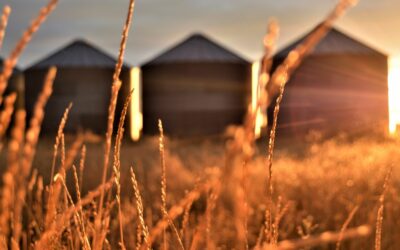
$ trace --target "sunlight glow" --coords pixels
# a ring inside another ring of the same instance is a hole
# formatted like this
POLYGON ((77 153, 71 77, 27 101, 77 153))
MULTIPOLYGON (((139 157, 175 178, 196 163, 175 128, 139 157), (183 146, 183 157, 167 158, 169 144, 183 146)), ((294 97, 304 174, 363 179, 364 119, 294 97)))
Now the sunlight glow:
POLYGON ((400 57, 390 58, 389 65, 388 87, 389 93, 389 130, 390 134, 395 134, 399 132, 398 127, 400 124, 400 57))
POLYGON ((133 89, 132 99, 130 107, 130 134, 131 138, 134 142, 139 140, 141 135, 141 131, 143 127, 143 121, 141 97, 141 71, 139 67, 134 67, 131 69, 130 76, 131 81, 130 84, 130 89, 133 89))
MULTIPOLYGON (((255 111, 257 107, 258 91, 259 81, 260 63, 261 62, 257 61, 252 64, 252 77, 251 82, 252 80, 251 91, 251 103, 252 111, 255 111)), ((256 116, 255 131, 255 137, 258 138, 261 136, 261 129, 263 125, 264 117, 260 110, 259 109, 256 116)))

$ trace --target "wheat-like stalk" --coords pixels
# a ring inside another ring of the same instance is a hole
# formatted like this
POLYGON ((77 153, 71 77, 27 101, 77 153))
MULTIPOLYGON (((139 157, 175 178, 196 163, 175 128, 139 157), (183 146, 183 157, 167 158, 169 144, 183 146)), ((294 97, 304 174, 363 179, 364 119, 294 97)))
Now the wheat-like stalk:
POLYGON ((247 250, 249 249, 248 236, 248 214, 249 208, 248 201, 246 195, 248 192, 247 184, 248 178, 248 167, 247 162, 243 162, 242 175, 242 179, 241 183, 243 195, 243 222, 242 220, 243 226, 243 230, 245 249, 247 250))
POLYGON ((110 178, 105 184, 102 184, 88 193, 85 197, 82 197, 80 202, 74 205, 76 206, 71 206, 67 209, 58 215, 55 219, 51 221, 50 225, 46 227, 44 231, 41 235, 39 240, 35 242, 35 249, 39 250, 44 249, 49 246, 54 238, 58 237, 65 227, 66 224, 70 219, 77 211, 77 208, 85 206, 91 203, 104 192, 110 190, 114 182, 114 178, 110 178))
POLYGON ((147 244, 142 244, 141 248, 142 250, 146 249, 151 248, 152 245, 157 236, 159 236, 169 224, 169 220, 174 220, 184 212, 186 207, 190 204, 197 200, 203 192, 205 192, 213 185, 209 183, 204 184, 200 185, 191 191, 186 194, 184 198, 180 200, 177 204, 171 207, 168 212, 168 218, 165 217, 158 221, 156 225, 152 228, 149 235, 147 244))
POLYGON ((216 206, 217 200, 219 196, 220 192, 220 187, 219 182, 218 184, 211 187, 209 191, 207 196, 207 200, 205 216, 205 221, 206 225, 205 229, 206 237, 205 235, 207 249, 213 249, 215 248, 214 243, 211 238, 211 232, 212 214, 216 206))
POLYGON ((379 198, 379 206, 377 214, 376 226, 375 233, 375 250, 380 250, 381 248, 382 232, 383 218, 384 208, 385 196, 387 192, 389 185, 390 179, 392 174, 393 166, 391 165, 387 171, 384 182, 383 186, 383 190, 379 198))
POLYGON ((311 236, 306 238, 295 240, 290 240, 280 241, 276 246, 272 245, 266 245, 261 249, 266 250, 293 250, 297 249, 310 248, 316 246, 327 244, 333 242, 337 242, 340 236, 342 239, 359 238, 368 236, 371 232, 371 228, 367 225, 363 225, 358 227, 345 230, 343 233, 339 232, 332 232, 328 231, 320 234, 311 236))
MULTIPOLYGON (((163 127, 161 119, 158 120, 159 136, 159 152, 160 156, 161 176, 161 213, 163 217, 163 219, 166 219, 166 210, 167 212, 166 203, 167 192, 166 173, 165 157, 164 144, 164 134, 163 127)), ((163 234, 163 250, 167 250, 166 234, 166 230, 164 227, 163 234)))
MULTIPOLYGON (((56 175, 60 176, 64 178, 68 169, 72 166, 74 160, 79 151, 84 139, 84 135, 79 134, 76 139, 66 154, 65 150, 64 135, 61 131, 60 137, 61 147, 61 166, 58 171, 56 175)), ((45 227, 50 228, 53 223, 54 219, 57 214, 57 203, 58 205, 60 195, 62 191, 62 186, 60 182, 53 183, 51 180, 51 184, 49 187, 49 193, 46 206, 45 227)), ((67 203, 67 198, 64 193, 64 203, 67 203)), ((67 204, 64 205, 67 206, 67 204)))
MULTIPOLYGON (((105 148, 104 159, 103 171, 102 176, 102 183, 106 182, 109 162, 109 158, 111 147, 114 120, 117 101, 119 90, 121 86, 121 82, 119 79, 120 74, 123 64, 124 54, 129 31, 131 25, 134 8, 135 0, 130 0, 129 8, 122 34, 118 58, 113 77, 113 81, 112 86, 110 103, 108 113, 108 118, 107 127, 105 148)), ((98 235, 101 234, 102 228, 101 224, 102 218, 102 214, 104 198, 104 193, 102 193, 100 197, 98 209, 98 213, 95 220, 95 231, 93 243, 94 249, 99 249, 102 245, 98 235)))
POLYGON ((352 209, 344 223, 343 223, 338 240, 336 244, 336 250, 340 250, 341 244, 345 231, 349 225, 357 211, 358 211, 359 207, 358 205, 352 209))
POLYGON ((288 54, 287 58, 278 67, 272 75, 270 85, 279 86, 279 94, 277 98, 274 110, 272 127, 270 133, 270 137, 268 145, 268 155, 267 162, 269 174, 269 185, 270 193, 272 193, 272 165, 275 141, 277 122, 281 102, 283 98, 285 85, 289 79, 292 72, 298 67, 305 56, 309 54, 331 29, 334 22, 345 13, 348 8, 356 4, 356 0, 340 0, 331 13, 326 18, 304 41, 288 54))
POLYGON ((53 181, 57 182, 61 182, 62 185, 67 198, 67 200, 71 205, 71 206, 74 210, 73 218, 76 225, 77 225, 77 229, 80 241, 83 246, 83 250, 84 249, 90 249, 90 245, 89 248, 87 247, 88 245, 87 236, 83 233, 84 227, 84 222, 82 216, 81 218, 80 209, 75 207, 72 197, 67 187, 63 176, 62 176, 58 174, 54 177, 55 180, 53 181))
POLYGON ((267 85, 269 78, 269 71, 272 64, 272 54, 279 32, 279 28, 276 21, 271 20, 268 25, 268 30, 263 40, 264 50, 264 54, 261 61, 261 69, 259 73, 255 107, 249 104, 243 125, 235 129, 233 133, 233 141, 228 144, 228 152, 227 161, 224 171, 229 173, 233 171, 231 165, 233 157, 234 159, 238 155, 242 157, 241 161, 248 162, 254 154, 254 143, 256 139, 255 131, 257 115, 260 113, 265 112, 268 106, 268 100, 267 85))
POLYGON ((23 110, 17 110, 15 117, 15 124, 12 130, 11 139, 8 144, 8 155, 7 160, 8 168, 6 172, 3 176, 3 186, 1 190, 2 193, 1 198, 0 230, 0 236, 5 238, 9 233, 10 229, 9 226, 9 222, 11 215, 11 208, 14 202, 15 198, 14 192, 18 179, 16 176, 20 168, 20 161, 19 156, 23 145, 25 125, 26 112, 23 110))
POLYGON ((148 243, 149 231, 144 219, 144 214, 142 198, 140 192, 136 177, 132 166, 130 169, 132 186, 134 191, 135 200, 136 208, 138 215, 139 223, 137 233, 137 240, 136 249, 139 250, 142 243, 142 238, 145 245, 149 244, 148 243))
POLYGON ((65 163, 63 164, 64 170, 64 171, 68 171, 72 166, 75 160, 81 149, 82 145, 87 137, 87 134, 79 133, 76 137, 74 141, 69 149, 66 153, 65 163))
POLYGON ((80 204, 81 204, 81 194, 78 175, 75 165, 72 166, 74 179, 76 193, 77 195, 77 201, 78 207, 76 208, 77 210, 76 214, 77 213, 81 219, 79 226, 82 228, 80 230, 82 235, 81 237, 81 240, 83 245, 83 249, 85 250, 89 250, 91 249, 89 241, 89 238, 86 232, 85 220, 82 207, 80 204))
POLYGON ((33 112, 33 116, 30 121, 30 125, 26 134, 26 144, 24 148, 24 155, 22 163, 22 172, 23 176, 27 176, 30 171, 35 152, 35 148, 38 141, 41 126, 44 116, 44 109, 50 96, 52 92, 52 88, 54 80, 56 76, 57 71, 55 67, 51 67, 48 72, 46 76, 42 91, 39 96, 35 105, 33 112))
POLYGON ((248 236, 247 238, 248 230, 248 210, 247 189, 247 162, 243 161, 241 171, 240 186, 235 191, 235 202, 234 204, 235 214, 234 218, 237 236, 237 243, 240 248, 248 250, 248 236))
MULTIPOLYGON (((83 182, 83 174, 85 166, 86 152, 86 147, 87 146, 83 145, 81 151, 81 156, 79 164, 79 185, 82 190, 83 182)), ((81 192, 83 191, 81 190, 80 190, 81 192)))
MULTIPOLYGON (((314 48, 325 36, 329 31, 336 20, 343 15, 348 8, 356 4, 356 0, 340 0, 339 2, 320 25, 306 38, 304 42, 298 45, 295 49, 291 51, 281 65, 279 65, 271 77, 269 85, 273 85, 269 87, 279 86, 279 93, 275 105, 273 115, 273 120, 269 138, 267 153, 268 184, 269 196, 269 210, 272 205, 273 186, 272 169, 274 151, 276 132, 280 107, 283 97, 286 84, 292 73, 300 64, 304 57, 310 53, 314 48)), ((266 218, 267 224, 266 232, 271 232, 272 228, 272 218, 266 218)), ((265 215, 271 216, 272 212, 270 211, 265 215)))
MULTIPOLYGON (((162 203, 161 207, 161 211, 163 218, 163 219, 167 220, 171 228, 176 236, 178 242, 181 249, 184 249, 183 243, 180 235, 172 219, 168 216, 167 207, 167 184, 166 171, 165 152, 164 131, 161 119, 159 119, 158 122, 159 134, 160 132, 159 139, 159 152, 160 156, 161 176, 161 201, 162 203)), ((166 229, 164 229, 163 232, 163 248, 167 250, 166 233, 166 229)))
MULTIPOLYGON (((6 97, 5 100, 4 104, 4 108, 0 113, 0 141, 1 141, 9 126, 11 119, 12 116, 14 112, 14 105, 17 97, 16 93, 12 93, 6 97)), ((0 151, 2 148, 1 146, 0 151)))
POLYGON ((2 15, 0 21, 0 48, 1 50, 5 34, 8 21, 9 16, 11 12, 11 10, 10 6, 6 5, 7 6, 4 6, 2 15))
POLYGON ((124 242, 123 231, 123 221, 121 205, 121 182, 120 178, 121 172, 120 167, 121 169, 120 154, 121 146, 124 133, 124 128, 125 120, 128 110, 132 95, 132 90, 126 99, 126 100, 121 114, 116 137, 114 151, 114 158, 113 169, 115 177, 115 183, 117 188, 116 199, 118 207, 119 228, 120 232, 120 245, 122 249, 126 249, 124 242))
POLYGON ((26 180, 30 173, 37 145, 40 132, 41 124, 43 120, 44 114, 44 109, 47 102, 52 92, 52 87, 56 74, 56 68, 52 66, 49 70, 46 76, 42 91, 39 95, 38 99, 34 107, 33 116, 30 121, 30 125, 26 133, 26 141, 23 150, 22 161, 20 167, 18 175, 18 189, 15 191, 17 195, 14 210, 14 214, 13 223, 14 221, 13 240, 18 243, 21 235, 22 226, 21 224, 22 216, 22 210, 24 203, 26 192, 25 188, 26 180))
POLYGON ((55 168, 58 151, 59 146, 62 134, 63 134, 64 130, 68 117, 68 115, 72 107, 72 103, 71 102, 65 110, 60 122, 57 132, 55 143, 53 147, 53 157, 51 169, 51 174, 50 187, 52 184, 55 168))
POLYGON ((16 44, 15 48, 11 52, 8 58, 4 61, 3 70, 0 75, 0 104, 2 101, 2 97, 7 86, 7 83, 15 67, 20 56, 33 36, 37 31, 41 25, 46 19, 56 6, 59 0, 50 0, 47 5, 42 8, 41 9, 38 16, 34 19, 30 25, 25 31, 20 39, 16 44))
POLYGON ((186 249, 188 249, 189 239, 188 240, 189 235, 187 232, 187 228, 189 227, 190 213, 190 211, 192 207, 193 203, 191 202, 192 203, 188 203, 184 210, 182 222, 181 234, 183 238, 184 242, 184 245, 186 249))

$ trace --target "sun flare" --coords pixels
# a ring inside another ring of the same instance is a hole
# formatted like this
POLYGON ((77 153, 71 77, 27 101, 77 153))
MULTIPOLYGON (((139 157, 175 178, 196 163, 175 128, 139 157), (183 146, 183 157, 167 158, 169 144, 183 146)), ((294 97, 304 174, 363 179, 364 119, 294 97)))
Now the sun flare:
MULTIPOLYGON (((257 103, 259 92, 258 94, 259 82, 260 63, 261 62, 257 61, 252 64, 252 77, 251 82, 252 80, 251 95, 251 105, 253 112, 257 109, 257 103)), ((262 110, 258 110, 256 116, 255 131, 255 137, 258 138, 261 136, 261 129, 263 125, 264 116, 261 111, 262 110)))
POLYGON ((130 135, 132 140, 135 141, 139 140, 143 126, 143 119, 141 107, 141 71, 139 67, 134 67, 133 69, 132 67, 130 74, 131 80, 131 84, 130 88, 133 89, 132 99, 130 107, 130 135))
POLYGON ((395 57, 390 59, 389 64, 388 88, 389 92, 389 132, 392 134, 398 133, 398 127, 400 124, 400 57, 395 57))

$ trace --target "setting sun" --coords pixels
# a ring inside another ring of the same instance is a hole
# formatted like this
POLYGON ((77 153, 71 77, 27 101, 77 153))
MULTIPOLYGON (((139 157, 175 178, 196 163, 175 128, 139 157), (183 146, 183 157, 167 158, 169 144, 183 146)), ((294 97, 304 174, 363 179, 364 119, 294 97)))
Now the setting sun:
POLYGON ((389 132, 394 135, 397 131, 398 133, 397 128, 400 124, 400 57, 390 58, 389 67, 389 76, 388 80, 389 98, 389 132))

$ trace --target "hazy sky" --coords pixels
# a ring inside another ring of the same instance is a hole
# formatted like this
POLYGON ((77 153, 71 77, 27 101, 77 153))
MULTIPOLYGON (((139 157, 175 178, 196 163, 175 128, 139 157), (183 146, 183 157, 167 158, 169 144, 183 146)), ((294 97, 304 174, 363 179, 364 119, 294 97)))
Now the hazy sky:
MULTIPOLYGON (((335 4, 335 0, 137 0, 133 25, 128 42, 126 58, 129 63, 137 65, 156 55, 161 51, 193 32, 203 32, 250 60, 258 58, 262 53, 261 41, 266 29, 266 24, 270 17, 274 17, 280 22, 281 32, 278 47, 282 47, 313 27, 326 15, 335 4)), ((85 38, 101 47, 111 54, 117 54, 122 26, 127 12, 128 0, 60 0, 58 7, 37 33, 22 57, 19 65, 23 67, 27 66, 46 55, 52 51, 76 38, 85 38)), ((390 55, 400 55, 400 0, 360 0, 360 4, 337 23, 337 27, 372 46, 390 55)), ((4 56, 8 54, 14 44, 32 18, 37 15, 39 8, 46 4, 47 0, 0 0, 1 6, 8 4, 13 9, 11 14, 3 48, 0 54, 4 56)))

